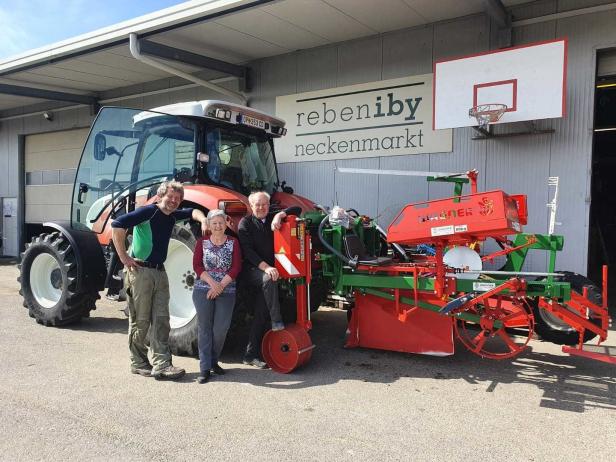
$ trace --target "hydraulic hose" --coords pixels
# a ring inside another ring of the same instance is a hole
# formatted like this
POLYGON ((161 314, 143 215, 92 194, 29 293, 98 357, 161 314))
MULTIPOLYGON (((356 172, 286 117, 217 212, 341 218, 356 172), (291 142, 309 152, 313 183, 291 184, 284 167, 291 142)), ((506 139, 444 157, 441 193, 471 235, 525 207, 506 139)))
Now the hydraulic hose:
POLYGON ((358 262, 345 256, 339 252, 330 245, 326 240, 323 235, 323 229, 326 223, 329 223, 329 216, 325 216, 325 217, 320 223, 318 228, 318 232, 319 238, 324 247, 346 264, 354 268, 356 267, 358 262))

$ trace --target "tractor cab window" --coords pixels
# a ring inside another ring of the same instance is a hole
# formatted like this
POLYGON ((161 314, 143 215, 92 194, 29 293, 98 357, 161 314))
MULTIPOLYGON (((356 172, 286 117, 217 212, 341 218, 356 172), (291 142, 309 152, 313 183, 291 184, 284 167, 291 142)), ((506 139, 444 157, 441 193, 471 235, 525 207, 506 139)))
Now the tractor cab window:
POLYGON ((255 135, 231 129, 216 128, 207 131, 206 147, 208 158, 206 171, 210 181, 214 183, 234 190, 246 195, 254 191, 261 190, 271 193, 275 190, 275 185, 278 181, 273 153, 269 139, 255 135))
POLYGON ((73 227, 101 232, 109 218, 126 212, 129 196, 134 195, 136 206, 140 206, 148 200, 156 186, 165 180, 174 178, 183 182, 193 178, 195 153, 194 132, 189 121, 178 117, 146 111, 122 108, 102 108, 92 128, 81 158, 74 187, 71 217, 73 227))
POLYGON ((157 178, 164 177, 168 179, 175 179, 181 182, 186 182, 192 179, 194 171, 195 147, 193 130, 181 126, 174 122, 151 128, 144 136, 143 148, 140 157, 136 181, 147 183, 149 178, 157 178))

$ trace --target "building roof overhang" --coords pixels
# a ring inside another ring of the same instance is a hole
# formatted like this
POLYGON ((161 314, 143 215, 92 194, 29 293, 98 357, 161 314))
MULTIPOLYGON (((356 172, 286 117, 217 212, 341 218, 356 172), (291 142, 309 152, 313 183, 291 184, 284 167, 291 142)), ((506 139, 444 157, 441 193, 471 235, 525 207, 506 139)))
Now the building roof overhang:
MULTIPOLYGON (((198 56, 228 65, 240 72, 243 64, 259 59, 393 31, 485 12, 500 27, 507 27, 507 7, 527 0, 434 0, 194 0, 178 5, 24 53, 0 62, 0 117, 26 112, 23 107, 40 108, 53 101, 74 104, 97 104, 102 96, 115 90, 139 88, 147 83, 171 77, 168 73, 138 61, 132 56, 128 46, 130 33, 135 33, 169 55, 158 59, 170 61, 174 48, 193 60, 173 60, 173 67, 188 75, 203 72, 198 56)), ((216 69, 208 74, 214 77, 221 77, 229 73, 216 69)))

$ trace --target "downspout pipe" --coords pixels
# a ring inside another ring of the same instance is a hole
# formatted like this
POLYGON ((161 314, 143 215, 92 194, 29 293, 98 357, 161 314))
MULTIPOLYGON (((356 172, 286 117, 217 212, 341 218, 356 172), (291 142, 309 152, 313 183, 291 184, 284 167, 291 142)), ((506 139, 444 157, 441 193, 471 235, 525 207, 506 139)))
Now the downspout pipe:
POLYGON ((233 91, 200 78, 153 59, 152 59, 140 53, 138 37, 136 33, 129 33, 129 48, 133 57, 139 61, 150 66, 192 82, 222 94, 238 100, 244 105, 248 105, 247 97, 242 93, 233 91))

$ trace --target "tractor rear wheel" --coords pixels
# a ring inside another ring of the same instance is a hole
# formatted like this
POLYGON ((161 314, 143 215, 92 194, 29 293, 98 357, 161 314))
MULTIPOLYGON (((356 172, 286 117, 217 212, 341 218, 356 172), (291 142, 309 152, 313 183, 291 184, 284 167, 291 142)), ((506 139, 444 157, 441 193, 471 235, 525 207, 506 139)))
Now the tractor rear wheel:
POLYGON ((42 234, 34 238, 27 246, 19 266, 20 274, 18 280, 21 284, 21 293, 24 298, 24 303, 28 309, 30 316, 36 319, 39 324, 57 326, 69 324, 89 315, 90 310, 95 309, 95 303, 99 296, 96 291, 76 293, 77 281, 77 264, 73 250, 67 239, 59 231, 47 234, 42 234))
MULTIPOLYGON (((535 329, 542 339, 556 344, 565 345, 574 345, 578 343, 579 339, 579 333, 571 326, 551 313, 539 307, 536 299, 533 308, 536 325, 535 329)), ((588 296, 591 302, 600 306, 602 302, 601 290, 589 279, 577 273, 565 271, 560 271, 565 275, 557 280, 565 282, 569 282, 573 291, 582 294, 585 286, 588 287, 588 296)), ((588 342, 594 338, 596 334, 585 329, 584 336, 584 342, 588 342)), ((599 326, 601 325, 600 320, 591 318, 590 321, 599 326)), ((589 313, 586 314, 588 319, 589 313)))
POLYGON ((177 224, 173 229, 165 265, 169 281, 170 300, 169 305, 171 331, 169 338, 169 345, 173 355, 186 355, 193 356, 198 354, 197 339, 197 318, 192 296, 193 287, 197 277, 193 270, 193 256, 196 243, 196 238, 189 224, 177 224))

